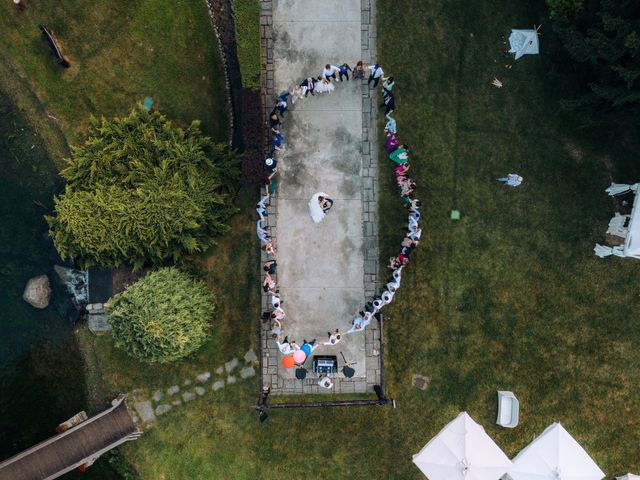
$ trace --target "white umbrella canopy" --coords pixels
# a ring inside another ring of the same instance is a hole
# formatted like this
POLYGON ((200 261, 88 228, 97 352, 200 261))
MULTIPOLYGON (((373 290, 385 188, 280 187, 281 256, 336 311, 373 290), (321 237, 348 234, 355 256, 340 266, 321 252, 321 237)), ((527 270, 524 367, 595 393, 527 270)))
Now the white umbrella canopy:
POLYGON ((486 433, 481 425, 477 424, 466 412, 461 412, 453 421, 448 424, 433 438, 425 445, 419 453, 413 456, 413 461, 429 480, 498 480, 512 465, 510 460, 486 433))
POLYGON ((565 429, 559 423, 555 423, 550 426, 538 437, 513 459, 513 467, 508 474, 515 480, 601 480, 606 476, 589 455, 565 429))
POLYGON ((615 478, 618 480, 640 480, 640 476, 633 474, 629 473, 623 476, 617 477, 615 478))
POLYGON ((620 184, 612 183, 605 191, 611 196, 619 195, 626 192, 631 191, 637 191, 637 184, 620 184))
POLYGON ((511 33, 509 37, 510 48, 509 53, 515 53, 515 60, 517 60, 526 54, 539 54, 539 42, 537 29, 526 30, 520 29, 512 29, 511 33))

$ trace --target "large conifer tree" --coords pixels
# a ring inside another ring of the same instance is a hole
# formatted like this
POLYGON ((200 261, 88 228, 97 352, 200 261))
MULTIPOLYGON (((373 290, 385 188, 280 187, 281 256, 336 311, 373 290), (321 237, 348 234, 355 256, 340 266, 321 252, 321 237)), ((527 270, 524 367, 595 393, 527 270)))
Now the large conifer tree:
POLYGON ((61 174, 68 182, 64 192, 56 198, 54 214, 47 219, 55 246, 63 258, 72 258, 84 266, 95 264, 106 266, 159 264, 169 260, 174 261, 186 254, 205 250, 214 243, 214 238, 228 229, 224 222, 232 212, 227 188, 237 179, 238 163, 234 155, 223 148, 212 144, 200 131, 198 122, 194 122, 186 129, 175 128, 163 115, 138 107, 125 118, 90 120, 88 138, 84 144, 73 148, 68 164, 61 174))
POLYGON ((559 18, 556 27, 566 48, 574 60, 582 65, 576 70, 583 81, 584 92, 579 96, 565 102, 567 106, 575 108, 588 107, 595 112, 614 109, 618 110, 638 105, 640 101, 640 0, 600 0, 592 2, 586 2, 585 7, 559 18))

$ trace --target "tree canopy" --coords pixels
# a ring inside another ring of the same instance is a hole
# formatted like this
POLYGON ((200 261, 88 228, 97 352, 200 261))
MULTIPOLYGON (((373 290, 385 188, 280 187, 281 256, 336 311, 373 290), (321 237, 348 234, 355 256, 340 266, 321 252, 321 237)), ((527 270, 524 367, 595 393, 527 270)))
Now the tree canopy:
POLYGON ((169 267, 157 270, 147 275, 124 291, 110 299, 108 305, 108 319, 117 345, 139 360, 150 363, 166 363, 173 362, 191 354, 200 348, 206 339, 214 307, 214 298, 203 281, 195 279, 174 267, 169 267))
POLYGON ((233 211, 228 191, 237 179, 239 167, 236 155, 223 147, 214 145, 200 130, 197 120, 185 129, 177 128, 161 114, 136 107, 128 117, 111 119, 90 118, 88 137, 84 145, 73 147, 71 156, 61 174, 67 181, 64 192, 54 200, 54 214, 47 219, 55 246, 63 258, 73 258, 84 266, 95 264, 106 266, 160 264, 168 260, 177 260, 186 254, 205 250, 214 243, 214 238, 228 230, 224 222, 233 211))
POLYGON ((555 18, 565 16, 569 16, 579 11, 583 8, 583 0, 546 0, 546 3, 550 11, 550 17, 555 18))
MULTIPOLYGON (((599 0, 594 2, 588 2, 584 8, 568 9, 574 14, 568 15, 566 10, 561 10, 564 16, 557 20, 556 29, 571 57, 579 64, 574 71, 585 90, 581 95, 566 102, 565 105, 574 108, 588 108, 600 115, 603 110, 620 110, 640 103, 640 0, 599 0)), ((557 2, 561 4, 573 2, 557 2)))

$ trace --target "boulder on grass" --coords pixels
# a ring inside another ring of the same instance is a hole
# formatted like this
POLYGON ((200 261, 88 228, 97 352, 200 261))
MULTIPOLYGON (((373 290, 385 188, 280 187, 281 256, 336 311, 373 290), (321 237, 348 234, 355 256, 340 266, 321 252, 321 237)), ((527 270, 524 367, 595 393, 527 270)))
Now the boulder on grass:
POLYGON ((50 297, 52 291, 50 285, 48 276, 44 274, 30 279, 25 288, 23 295, 24 300, 35 308, 43 309, 47 307, 49 303, 50 297))

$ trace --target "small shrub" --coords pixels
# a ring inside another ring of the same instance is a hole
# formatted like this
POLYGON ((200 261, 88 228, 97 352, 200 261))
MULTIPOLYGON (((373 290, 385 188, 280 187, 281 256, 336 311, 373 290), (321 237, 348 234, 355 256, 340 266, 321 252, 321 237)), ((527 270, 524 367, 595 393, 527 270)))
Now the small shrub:
POLYGON ((108 305, 108 314, 116 344, 132 356, 142 361, 150 363, 167 363, 174 362, 193 353, 200 348, 206 339, 214 309, 214 299, 204 282, 193 278, 173 266, 154 271, 111 299, 108 305))

